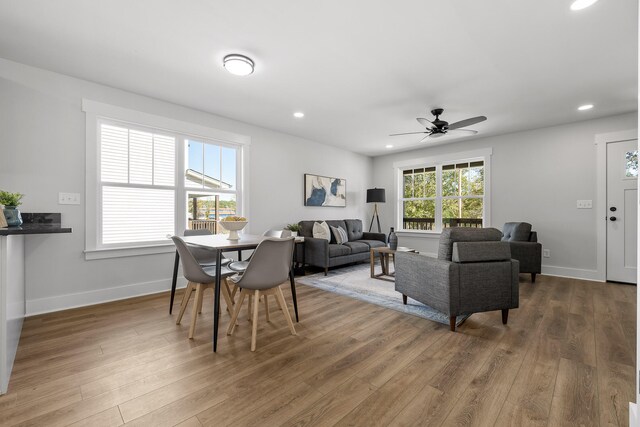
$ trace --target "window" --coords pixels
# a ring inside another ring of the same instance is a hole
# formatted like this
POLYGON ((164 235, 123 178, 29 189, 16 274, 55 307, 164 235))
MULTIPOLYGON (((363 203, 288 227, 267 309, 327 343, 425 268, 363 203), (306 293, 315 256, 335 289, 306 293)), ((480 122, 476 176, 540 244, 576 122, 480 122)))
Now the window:
POLYGON ((245 162, 248 157, 250 141, 249 137, 176 120, 88 100, 83 100, 83 110, 86 114, 86 228, 85 259, 95 259, 171 252, 175 249, 166 235, 181 234, 186 228, 205 228, 217 233, 217 220, 228 215, 247 215, 245 199, 246 195, 245 162))
POLYGON ((632 178, 638 178, 638 150, 633 150, 635 151, 630 151, 625 153, 625 177, 632 178))
POLYGON ((468 160, 450 161, 435 159, 422 159, 425 163, 417 165, 398 165, 398 174, 400 178, 398 208, 398 230, 425 232, 441 232, 443 228, 456 227, 483 227, 486 215, 485 193, 486 159, 482 157, 468 160))

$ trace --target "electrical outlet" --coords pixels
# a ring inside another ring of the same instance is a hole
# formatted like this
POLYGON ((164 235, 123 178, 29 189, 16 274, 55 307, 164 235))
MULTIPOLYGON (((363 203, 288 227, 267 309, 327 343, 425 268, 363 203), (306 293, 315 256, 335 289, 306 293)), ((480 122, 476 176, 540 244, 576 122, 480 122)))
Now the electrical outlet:
POLYGON ((543 257, 546 258, 550 258, 550 249, 544 249, 543 252, 543 257))
POLYGON ((592 200, 577 200, 577 208, 580 209, 592 209, 592 200))
POLYGON ((64 205, 80 205, 80 194, 78 193, 59 193, 59 204, 64 205))

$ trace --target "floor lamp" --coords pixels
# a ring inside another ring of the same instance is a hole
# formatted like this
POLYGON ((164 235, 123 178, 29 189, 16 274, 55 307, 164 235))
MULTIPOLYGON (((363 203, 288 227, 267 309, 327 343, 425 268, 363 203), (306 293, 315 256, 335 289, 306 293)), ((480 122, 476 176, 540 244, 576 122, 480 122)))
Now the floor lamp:
POLYGON ((373 224, 374 218, 376 219, 377 223, 378 232, 381 233, 381 229, 377 205, 379 203, 385 203, 386 199, 385 198, 385 189, 373 188, 375 189, 368 189, 367 192, 366 203, 374 203, 374 209, 372 218, 369 229, 369 232, 371 232, 373 224))

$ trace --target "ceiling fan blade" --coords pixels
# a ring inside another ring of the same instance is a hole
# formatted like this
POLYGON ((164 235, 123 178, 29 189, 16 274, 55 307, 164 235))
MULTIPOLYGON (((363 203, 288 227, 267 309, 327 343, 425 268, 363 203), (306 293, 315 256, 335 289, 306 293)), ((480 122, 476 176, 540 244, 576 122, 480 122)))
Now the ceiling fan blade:
POLYGON ((448 132, 459 133, 464 133, 472 135, 474 135, 478 133, 478 131, 470 129, 453 129, 452 131, 450 128, 448 132))
POLYGON ((425 118, 416 118, 417 121, 422 125, 429 129, 432 129, 434 126, 432 122, 425 118))
POLYGON ((447 134, 440 132, 436 132, 438 133, 433 133, 429 136, 433 138, 438 138, 446 135, 447 134))
POLYGON ((422 142, 423 142, 427 140, 431 137, 431 134, 427 135, 419 141, 422 142))
POLYGON ((451 130, 457 129, 475 124, 486 120, 488 119, 484 116, 479 116, 477 117, 471 118, 456 122, 448 126, 448 129, 451 130))
POLYGON ((422 131, 420 132, 414 132, 402 133, 390 134, 389 136, 409 135, 418 134, 422 134, 427 133, 429 132, 422 131))

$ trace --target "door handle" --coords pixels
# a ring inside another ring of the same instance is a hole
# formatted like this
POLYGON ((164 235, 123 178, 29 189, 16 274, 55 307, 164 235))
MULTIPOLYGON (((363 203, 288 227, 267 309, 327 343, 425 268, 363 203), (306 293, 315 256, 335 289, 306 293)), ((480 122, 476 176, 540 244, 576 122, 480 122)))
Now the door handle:
POLYGON ((613 216, 609 218, 611 222, 612 221, 616 221, 618 219, 614 216, 613 216))

